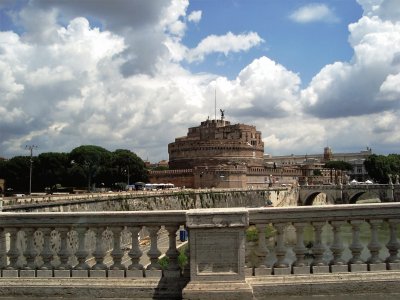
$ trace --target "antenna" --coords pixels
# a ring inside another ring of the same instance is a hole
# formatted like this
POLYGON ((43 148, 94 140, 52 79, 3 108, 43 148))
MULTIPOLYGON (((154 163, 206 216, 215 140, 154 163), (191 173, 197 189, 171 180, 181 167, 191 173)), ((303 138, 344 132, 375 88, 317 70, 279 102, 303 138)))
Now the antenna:
POLYGON ((216 107, 217 107, 216 92, 216 87, 215 89, 215 122, 217 118, 217 111, 216 113, 217 108, 216 107))

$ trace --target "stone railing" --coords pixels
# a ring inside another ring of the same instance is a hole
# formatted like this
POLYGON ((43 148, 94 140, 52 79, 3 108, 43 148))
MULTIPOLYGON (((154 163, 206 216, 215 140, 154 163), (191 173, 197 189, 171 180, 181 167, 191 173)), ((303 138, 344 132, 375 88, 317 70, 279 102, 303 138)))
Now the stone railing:
POLYGON ((2 272, 2 277, 147 277, 161 277, 162 271, 158 260, 162 254, 158 248, 159 231, 162 227, 168 248, 165 254, 169 261, 168 266, 164 273, 165 277, 180 277, 181 273, 177 260, 179 253, 176 246, 176 234, 180 226, 185 225, 186 215, 185 211, 155 211, 151 212, 138 212, 44 213, 0 213, 0 261, 2 272), (150 248, 147 253, 148 259, 147 267, 140 263, 143 255, 138 238, 143 229, 148 233, 148 241, 150 248))
POLYGON ((247 256, 249 257, 248 274, 259 275, 279 275, 370 271, 400 270, 400 260, 398 253, 400 246, 398 239, 398 224, 400 224, 400 205, 396 203, 373 205, 335 205, 312 207, 278 208, 262 209, 249 209, 250 224, 256 228, 257 244, 247 251, 247 256))
MULTIPOLYGON (((400 222, 400 203, 384 203, 363 205, 341 205, 310 207, 197 209, 186 211, 57 213, 0 213, 0 252, 1 274, 0 285, 35 278, 36 282, 40 279, 56 278, 58 282, 77 284, 74 278, 80 278, 81 290, 93 284, 93 279, 100 280, 105 284, 117 278, 130 285, 131 290, 138 282, 130 279, 161 280, 170 279, 174 282, 189 280, 181 295, 184 299, 218 299, 222 292, 229 299, 250 299, 263 293, 260 287, 283 277, 285 282, 298 276, 313 283, 321 276, 325 278, 327 274, 340 273, 340 281, 345 274, 389 274, 398 276, 400 268, 398 230, 400 222), (185 268, 178 264, 177 233, 182 225, 189 231, 189 245, 185 254, 190 259, 185 268), (145 253, 137 238, 144 227, 149 233, 149 250, 145 253), (160 237, 163 230, 166 238, 165 254, 160 251, 160 237), (160 267, 160 255, 166 255, 168 262, 166 266, 160 267), (148 258, 148 263, 141 263, 144 257, 148 258)), ((158 281, 152 290, 156 290, 158 281)), ((48 282, 43 282, 44 289, 48 282)))

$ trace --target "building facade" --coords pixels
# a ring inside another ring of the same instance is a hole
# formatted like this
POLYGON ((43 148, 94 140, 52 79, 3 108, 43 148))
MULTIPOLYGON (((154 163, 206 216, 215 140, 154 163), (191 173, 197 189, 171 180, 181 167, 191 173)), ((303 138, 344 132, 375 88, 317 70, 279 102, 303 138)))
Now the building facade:
POLYGON ((298 170, 293 170, 289 172, 264 165, 264 144, 262 140, 261 132, 257 130, 255 126, 243 124, 232 124, 224 119, 223 113, 220 120, 208 120, 201 122, 200 126, 189 128, 186 136, 177 138, 168 145, 169 159, 169 171, 150 171, 150 183, 169 182, 177 186, 195 188, 239 188, 264 187, 279 182, 297 182, 298 176, 302 173, 298 170))
POLYGON ((317 154, 312 154, 294 155, 294 154, 282 156, 278 156, 264 155, 264 160, 267 165, 274 165, 277 167, 300 167, 306 170, 309 165, 309 171, 311 170, 321 169, 321 172, 327 172, 327 170, 322 170, 325 163, 329 161, 344 161, 350 163, 354 169, 346 173, 350 178, 359 181, 364 181, 368 179, 368 174, 364 166, 365 159, 372 154, 372 149, 367 146, 367 149, 359 152, 341 153, 334 153, 330 147, 325 147, 323 153, 317 154))

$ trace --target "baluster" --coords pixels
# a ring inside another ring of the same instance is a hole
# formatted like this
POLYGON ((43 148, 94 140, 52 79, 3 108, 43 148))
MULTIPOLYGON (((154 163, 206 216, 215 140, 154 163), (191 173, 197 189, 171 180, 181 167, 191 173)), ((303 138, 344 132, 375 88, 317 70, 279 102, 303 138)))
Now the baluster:
POLYGON ((352 253, 352 257, 350 260, 350 264, 362 264, 364 263, 362 259, 361 258, 361 253, 363 249, 363 246, 360 241, 360 227, 363 222, 362 220, 351 220, 350 223, 352 227, 352 243, 349 247, 352 253))
POLYGON ((331 252, 332 250, 333 257, 332 261, 329 263, 332 265, 339 265, 341 266, 346 264, 346 263, 342 257, 343 252, 345 248, 344 247, 343 242, 340 235, 341 231, 341 226, 345 224, 347 222, 343 221, 331 221, 330 224, 332 226, 333 234, 333 241, 332 245, 330 248, 331 252))
POLYGON ((293 250, 295 252, 296 256, 296 260, 293 265, 295 267, 303 267, 307 266, 307 265, 304 259, 306 252, 307 254, 307 249, 304 244, 304 229, 307 225, 307 223, 303 222, 297 222, 292 224, 295 228, 296 232, 296 245, 293 250))
POLYGON ((77 258, 78 262, 74 269, 77 270, 88 270, 90 266, 86 263, 86 259, 89 253, 88 252, 85 246, 85 240, 87 231, 87 227, 78 227, 74 230, 76 230, 78 234, 78 249, 75 254, 77 258))
POLYGON ((161 254, 161 253, 158 248, 157 244, 157 240, 159 228, 159 226, 151 226, 147 228, 149 229, 151 245, 150 249, 147 254, 149 258, 151 263, 147 266, 147 270, 161 270, 161 267, 159 263, 158 264, 158 259, 161 254))
POLYGON ((60 250, 58 254, 58 255, 60 259, 60 265, 58 265, 56 269, 61 270, 69 270, 71 267, 69 263, 68 264, 68 260, 71 254, 69 250, 68 249, 68 233, 71 229, 64 227, 62 228, 58 228, 58 231, 60 235, 60 250))
POLYGON ((371 229, 371 240, 369 244, 368 243, 368 248, 370 251, 371 255, 368 261, 369 264, 377 264, 382 263, 382 261, 379 256, 379 252, 382 247, 378 239, 378 229, 380 225, 381 225, 383 221, 381 220, 369 220, 369 224, 371 229))
POLYGON ((260 263, 257 267, 257 271, 259 271, 267 269, 266 258, 268 253, 267 244, 265 238, 265 224, 256 224, 256 226, 258 233, 258 247, 256 251, 256 254, 260 263))
POLYGON ((399 257, 398 256, 398 251, 400 246, 399 242, 397 238, 397 225, 400 221, 396 219, 390 219, 388 220, 390 231, 390 239, 386 246, 388 250, 390 255, 386 260, 387 263, 399 263, 400 261, 399 257))
POLYGON ((124 265, 122 265, 122 258, 124 254, 124 253, 121 249, 121 233, 124 227, 120 226, 114 226, 110 228, 113 233, 113 249, 111 253, 111 255, 113 259, 113 264, 114 265, 110 266, 110 270, 124 270, 126 269, 124 265))
POLYGON ((315 267, 322 266, 326 266, 326 264, 323 259, 323 256, 325 251, 325 247, 322 242, 322 229, 326 222, 311 222, 314 227, 315 231, 314 230, 315 235, 315 239, 314 244, 312 248, 312 252, 315 258, 314 259, 311 266, 315 267))
POLYGON ((141 229, 141 226, 131 226, 133 227, 128 227, 128 229, 131 233, 132 239, 132 245, 131 249, 128 254, 131 259, 131 263, 128 267, 128 270, 143 270, 143 265, 139 263, 141 257, 143 253, 140 248, 140 246, 138 240, 138 236, 141 229))
POLYGON ((104 248, 103 239, 103 233, 105 229, 105 227, 95 227, 97 228, 92 228, 92 230, 95 234, 95 250, 93 254, 95 258, 96 262, 92 267, 91 269, 94 270, 106 270, 108 265, 104 264, 104 258, 106 254, 106 252, 104 248))
POLYGON ((6 268, 8 270, 16 270, 17 268, 17 261, 19 256, 19 252, 17 246, 17 235, 19 230, 16 228, 9 228, 8 231, 10 235, 10 248, 7 254, 9 258, 9 263, 6 268))
POLYGON ((166 274, 166 277, 179 277, 180 275, 180 268, 178 262, 179 251, 177 250, 176 245, 176 233, 180 226, 176 225, 168 225, 170 226, 165 226, 165 227, 168 232, 169 243, 169 247, 166 253, 166 255, 169 259, 169 263, 166 272, 163 274, 166 274))
POLYGON ((44 241, 43 248, 41 254, 43 261, 43 265, 38 269, 43 270, 52 270, 51 260, 53 256, 53 252, 51 250, 51 244, 50 246, 51 238, 51 233, 52 229, 50 228, 40 228, 41 233, 42 231, 44 241))
POLYGON ((274 265, 274 268, 287 268, 288 264, 284 262, 284 261, 286 254, 287 249, 284 244, 284 230, 286 226, 286 223, 277 223, 273 225, 277 230, 277 243, 276 252, 277 260, 274 265))
POLYGON ((34 239, 34 234, 36 230, 35 228, 22 228, 25 233, 26 240, 27 242, 25 252, 23 253, 26 259, 26 263, 24 267, 22 268, 25 270, 35 270, 36 268, 35 259, 37 255, 37 251, 35 250, 34 239))
POLYGON ((6 267, 7 265, 7 259, 6 240, 6 236, 4 228, 0 228, 0 269, 2 269, 6 267))

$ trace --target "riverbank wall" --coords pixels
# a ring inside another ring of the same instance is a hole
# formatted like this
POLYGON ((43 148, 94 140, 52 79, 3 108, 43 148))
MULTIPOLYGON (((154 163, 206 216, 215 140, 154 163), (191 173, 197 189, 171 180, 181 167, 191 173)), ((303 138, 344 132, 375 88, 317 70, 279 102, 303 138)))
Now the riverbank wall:
POLYGON ((278 187, 280 188, 260 189, 233 189, 185 190, 142 192, 101 193, 97 194, 63 195, 48 195, 39 197, 7 198, 3 198, 3 211, 24 212, 58 212, 81 211, 134 211, 169 210, 185 210, 197 208, 218 208, 241 207, 265 207, 269 199, 273 206, 296 206, 299 194, 298 188, 294 187, 278 187))

